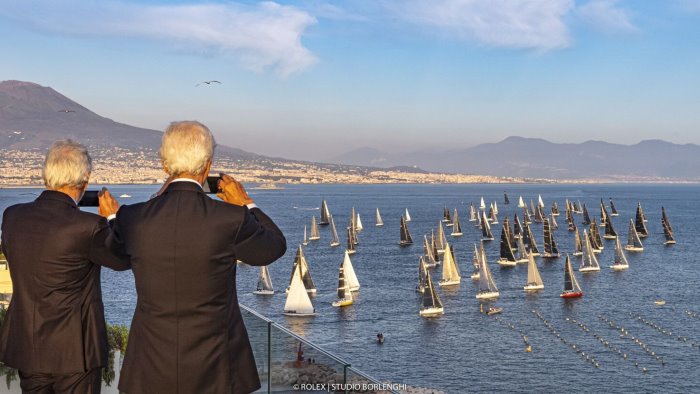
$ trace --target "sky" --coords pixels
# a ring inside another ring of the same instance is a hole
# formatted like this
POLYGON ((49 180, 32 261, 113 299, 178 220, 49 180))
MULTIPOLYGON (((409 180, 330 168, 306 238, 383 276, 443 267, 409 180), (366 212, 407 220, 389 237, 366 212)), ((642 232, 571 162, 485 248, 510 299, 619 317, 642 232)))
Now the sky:
POLYGON ((219 143, 258 153, 295 159, 326 160, 362 146, 393 153, 466 147, 500 140, 513 135, 541 138, 556 142, 581 142, 593 139, 628 145, 650 138, 700 145, 700 0, 465 0, 233 1, 157 0, 0 0, 0 80, 23 80, 49 86, 99 114, 126 124, 162 130, 173 120, 196 119, 210 126, 219 143), (194 86, 204 80, 217 80, 223 83, 194 86))

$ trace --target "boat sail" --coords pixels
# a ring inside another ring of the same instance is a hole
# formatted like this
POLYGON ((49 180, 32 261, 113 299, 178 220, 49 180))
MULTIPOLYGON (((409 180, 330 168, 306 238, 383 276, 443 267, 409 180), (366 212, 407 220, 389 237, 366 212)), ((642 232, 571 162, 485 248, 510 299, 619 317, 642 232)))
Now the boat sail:
POLYGON ((610 215, 613 216, 619 216, 619 214, 616 208, 612 199, 611 197, 609 200, 611 211, 610 215))
POLYGON ((559 258, 560 256, 555 240, 553 236, 550 223, 548 217, 544 222, 543 230, 544 234, 544 252, 542 255, 543 258, 559 258))
POLYGON ((457 209, 455 208, 453 217, 452 228, 452 232, 451 234, 453 237, 462 236, 463 234, 460 223, 457 209))
POLYGON ((316 221, 315 216, 312 216, 311 227, 310 233, 309 240, 313 241, 318 240, 320 239, 320 235, 318 226, 316 221))
POLYGON ((472 259, 473 267, 473 272, 471 275, 471 279, 476 280, 478 280, 480 275, 479 273, 480 259, 481 255, 477 247, 476 242, 474 245, 473 261, 472 259))
POLYGON ((551 228, 554 229, 558 229, 558 224, 555 217, 554 213, 552 212, 550 215, 550 220, 551 228))
POLYGON ((616 271, 620 270, 629 269, 629 264, 625 255, 619 238, 616 238, 615 256, 614 262, 611 268, 616 271))
POLYGON ((405 210, 404 220, 407 222, 410 222, 411 221, 411 217, 409 213, 407 207, 405 210))
POLYGON ((351 254, 355 254, 356 252, 356 246, 354 242, 353 241, 352 228, 348 226, 347 231, 347 244, 346 253, 351 254))
POLYGON ((585 248, 584 249, 581 266, 580 265, 579 271, 584 272, 600 271, 600 267, 591 245, 590 239, 585 229, 584 230, 584 240, 583 240, 585 248))
POLYGON ((303 244, 304 246, 308 245, 307 231, 307 227, 308 226, 304 225, 304 233, 303 244))
POLYGON ((327 203, 325 199, 323 199, 322 203, 321 212, 321 216, 319 224, 322 225, 328 225, 330 222, 330 216, 331 216, 327 203))
POLYGON ((448 244, 446 244, 445 248, 445 253, 443 259, 442 279, 439 282, 439 286, 447 286, 458 285, 461 281, 461 276, 452 250, 448 244))
POLYGON ((340 245, 340 243, 335 223, 334 222, 333 216, 331 216, 330 219, 331 229, 331 233, 332 237, 330 245, 332 247, 336 247, 340 245))
POLYGON ((432 247, 428 240, 426 235, 424 235, 424 256, 423 254, 424 259, 423 260, 426 267, 429 268, 435 267, 438 264, 435 258, 435 255, 432 247))
POLYGON ((260 266, 260 272, 256 289, 253 293, 260 295, 270 295, 274 294, 274 290, 267 266, 260 266))
POLYGON ((645 222, 645 217, 640 203, 639 202, 636 211, 635 228, 640 238, 647 237, 649 234, 645 222))
POLYGON ((512 249, 516 250, 517 246, 512 228, 511 229, 510 223, 508 217, 505 217, 503 225, 507 233, 508 239, 510 243, 511 249, 512 249))
POLYGON ((484 299, 497 298, 500 294, 492 277, 490 269, 487 261, 485 253, 482 242, 481 249, 481 257, 480 261, 479 284, 479 289, 476 295, 476 299, 484 299))
POLYGON ((493 241, 494 237, 491 231, 489 223, 486 217, 486 215, 482 210, 482 236, 483 234, 482 240, 489 241, 493 241))
POLYGON ((541 207, 538 205, 535 209, 535 215, 534 222, 537 223, 544 223, 545 220, 545 216, 541 207))
POLYGON ((526 206, 522 197, 523 196, 519 196, 518 208, 526 208, 526 206))
POLYGON ((430 243, 432 250, 434 258, 437 264, 439 264, 440 259, 440 255, 434 232, 434 230, 431 230, 431 241, 430 243))
POLYGON ((524 287, 524 291, 534 291, 544 289, 543 282, 535 262, 534 256, 530 255, 528 258, 528 277, 526 285, 524 287))
POLYGON ((293 265, 292 277, 290 277, 290 287, 287 287, 286 292, 290 292, 290 288, 294 278, 293 277, 296 267, 300 267, 300 272, 303 286, 306 288, 306 292, 310 294, 316 294, 317 290, 310 273, 307 261, 305 259, 301 245, 300 245, 297 251, 293 265))
POLYGON ((664 207, 662 207, 662 224, 666 241, 665 242, 666 245, 675 244, 676 242, 673 236, 673 230, 667 217, 666 212, 664 207))
POLYGON ((283 314, 290 316, 314 316, 316 313, 311 300, 308 295, 302 280, 302 266, 298 263, 294 268, 289 289, 284 307, 283 314))
POLYGON ((452 221, 452 219, 450 215, 450 211, 445 205, 443 213, 443 217, 442 222, 447 223, 451 223, 452 221))
POLYGON ((485 202, 483 197, 481 197, 480 204, 480 208, 483 212, 486 208, 485 202))
POLYGON ((523 210, 523 224, 528 224, 532 223, 531 216, 529 212, 527 207, 524 207, 523 210))
POLYGON ((416 287, 416 291, 423 294, 425 290, 428 286, 427 279, 428 271, 425 265, 424 256, 419 256, 419 281, 416 287))
POLYGON ((599 230, 595 219, 594 218, 591 224, 589 236, 591 241, 591 244, 595 253, 600 253, 604 248, 599 230))
POLYGON ((491 204, 489 210, 489 215, 488 219, 491 223, 492 224, 496 224, 500 223, 498 221, 496 209, 495 209, 493 204, 491 204))
POLYGON ((601 222, 600 226, 605 228, 608 217, 607 209, 606 209, 602 199, 601 197, 600 206, 600 214, 601 222))
POLYGON ((436 240, 437 244, 437 249, 438 253, 442 254, 445 250, 446 238, 441 222, 439 222, 438 225, 438 232, 436 240))
POLYGON ((582 211, 583 209, 583 219, 582 224, 587 225, 591 224, 591 220, 587 209, 585 203, 583 205, 582 211))
POLYGON ((635 222, 630 218, 630 224, 628 232, 628 239, 627 243, 625 247, 626 250, 632 252, 640 252, 644 250, 644 248, 640 238, 636 231, 635 222))
POLYGON ((401 216, 400 229, 400 239, 399 244, 402 246, 407 246, 412 244, 413 242, 407 226, 406 221, 403 216, 402 218, 401 216))
POLYGON ((421 309, 418 315, 425 317, 434 317, 440 315, 444 313, 444 309, 442 304, 432 280, 430 273, 426 271, 427 286, 423 294, 423 301, 421 309))
POLYGON ((571 209, 567 209, 566 214, 568 225, 568 230, 571 231, 575 231, 576 229, 575 221, 574 220, 573 216, 573 212, 571 209))
POLYGON ((576 230, 575 228, 575 250, 573 253, 574 256, 579 256, 583 255, 583 246, 582 239, 580 233, 577 228, 576 230))
POLYGON ((376 222, 375 226, 383 226, 384 224, 378 208, 376 208, 376 222))
POLYGON ((513 250, 511 247, 509 238, 508 237, 508 232, 504 223, 501 233, 500 244, 500 256, 497 262, 500 266, 512 267, 516 265, 517 263, 513 250))
POLYGON ((363 230, 363 227, 359 212, 358 211, 356 218, 356 230, 359 232, 363 230))
POLYGON ((568 255, 567 254, 564 270, 565 273, 564 290, 560 295, 561 298, 580 298, 583 294, 579 285, 577 281, 568 255))
POLYGON ((524 241, 528 249, 528 253, 534 256, 539 256, 540 254, 535 238, 530 226, 526 224, 524 231, 524 241))
POLYGON ((469 221, 471 222, 475 222, 479 219, 477 219, 476 210, 474 207, 474 206, 471 202, 470 205, 470 217, 469 221))
POLYGON ((538 194, 538 205, 540 208, 544 208, 545 205, 542 199, 541 195, 538 194))
POLYGON ((495 200, 493 204, 492 203, 494 214, 497 215, 498 215, 499 211, 498 210, 497 203, 495 200))
POLYGON ((343 260, 342 265, 346 282, 350 291, 353 292, 359 291, 360 287, 360 284, 357 277, 350 258, 349 253, 346 252, 343 260))
POLYGON ((574 208, 575 213, 579 213, 579 214, 583 212, 582 209, 582 205, 580 201, 581 200, 577 200, 576 204, 574 206, 575 210, 574 208))
POLYGON ((517 246, 518 254, 516 262, 519 263, 524 263, 528 261, 528 259, 529 253, 528 253, 522 238, 518 238, 517 246))
POLYGON ((343 264, 342 263, 339 269, 339 273, 337 295, 338 298, 332 302, 332 306, 337 307, 343 307, 347 306, 352 305, 354 301, 345 277, 343 264))
POLYGON ((504 190, 504 205, 509 205, 510 203, 510 201, 506 192, 504 190))
POLYGON ((558 206, 556 202, 557 201, 554 201, 551 208, 551 214, 554 216, 559 216, 560 214, 558 206))
POLYGON ((612 219, 609 217, 606 218, 605 232, 603 236, 606 239, 617 239, 618 235, 613 226, 612 219))
POLYGON ((516 212, 516 214, 514 214, 513 227, 513 237, 517 239, 523 238, 522 237, 523 229, 519 219, 516 212))

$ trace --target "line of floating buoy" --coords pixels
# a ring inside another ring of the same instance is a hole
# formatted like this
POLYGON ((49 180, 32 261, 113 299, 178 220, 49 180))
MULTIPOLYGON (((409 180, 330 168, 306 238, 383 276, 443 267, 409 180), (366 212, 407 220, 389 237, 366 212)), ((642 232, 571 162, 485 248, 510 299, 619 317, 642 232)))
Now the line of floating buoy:
POLYGON ((687 316, 700 320, 700 314, 691 310, 686 309, 684 312, 687 316))
POLYGON ((566 340, 561 335, 547 319, 537 310, 532 310, 532 313, 536 315, 544 324, 550 331, 553 334, 563 343, 568 346, 582 357, 586 361, 588 362, 596 368, 600 367, 598 360, 592 355, 590 353, 588 354, 575 344, 566 340))
POLYGON ((517 331, 521 338, 525 346, 525 350, 528 354, 532 351, 532 347, 527 337, 523 331, 515 327, 512 323, 507 321, 501 317, 499 316, 494 316, 493 319, 514 331, 517 331))
MULTIPOLYGON (((596 339, 606 348, 623 359, 623 360, 628 361, 633 364, 636 368, 639 368, 639 363, 631 359, 626 352, 621 349, 598 334, 593 332, 583 323, 576 320, 576 319, 567 317, 565 320, 571 323, 579 326, 583 331, 588 333, 596 339)), ((647 367, 642 367, 642 372, 647 373, 648 371, 647 367)))
POLYGON ((655 322, 644 317, 640 315, 636 315, 630 311, 629 315, 633 318, 655 329, 660 333, 675 339, 680 342, 688 343, 689 341, 692 348, 698 347, 698 340, 681 335, 674 334, 672 330, 664 328, 655 322))
POLYGON ((602 315, 598 315, 598 318, 602 321, 608 324, 610 328, 612 328, 620 332, 620 338, 628 339, 635 343, 651 357, 661 364, 663 366, 665 366, 665 362, 663 358, 656 352, 650 349, 640 338, 636 337, 629 332, 624 326, 618 325, 612 320, 602 315))

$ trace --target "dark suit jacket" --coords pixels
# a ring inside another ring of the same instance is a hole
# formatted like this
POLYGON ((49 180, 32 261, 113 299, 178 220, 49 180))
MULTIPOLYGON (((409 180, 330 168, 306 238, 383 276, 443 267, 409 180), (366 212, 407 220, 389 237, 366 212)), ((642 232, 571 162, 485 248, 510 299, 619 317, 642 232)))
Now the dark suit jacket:
POLYGON ((163 194, 147 202, 122 207, 119 211, 114 226, 116 237, 124 246, 131 259, 138 299, 131 327, 128 344, 118 387, 125 393, 247 393, 260 388, 260 382, 248 337, 238 306, 236 290, 236 259, 252 265, 266 265, 281 257, 286 252, 286 241, 281 231, 260 209, 241 207, 211 199, 196 184, 189 182, 175 182, 168 186, 163 194))
POLYGON ((46 190, 33 202, 11 206, 5 210, 2 223, 2 247, 9 264, 14 291, 5 321, 0 329, 0 361, 27 373, 50 373, 59 374, 80 372, 107 365, 107 341, 100 282, 100 264, 116 270, 129 269, 128 257, 115 255, 105 247, 111 234, 107 221, 96 214, 80 211, 71 197, 61 192, 46 190))

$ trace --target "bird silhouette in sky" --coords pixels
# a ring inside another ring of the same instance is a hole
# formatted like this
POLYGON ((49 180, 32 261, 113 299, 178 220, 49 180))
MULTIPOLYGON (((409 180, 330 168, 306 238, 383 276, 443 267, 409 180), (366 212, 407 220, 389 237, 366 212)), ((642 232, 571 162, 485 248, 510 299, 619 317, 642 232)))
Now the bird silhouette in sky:
POLYGON ((208 81, 203 81, 199 83, 196 84, 195 87, 205 84, 207 85, 211 85, 212 83, 221 84, 221 82, 216 80, 212 80, 208 81))
POLYGON ((60 110, 57 112, 70 113, 75 112, 75 110, 63 109, 61 110, 60 110))

